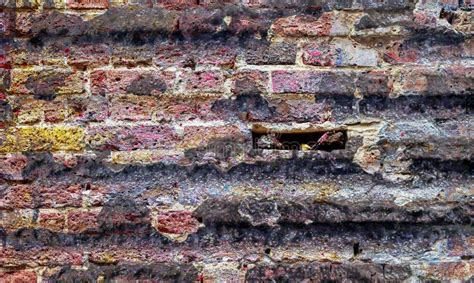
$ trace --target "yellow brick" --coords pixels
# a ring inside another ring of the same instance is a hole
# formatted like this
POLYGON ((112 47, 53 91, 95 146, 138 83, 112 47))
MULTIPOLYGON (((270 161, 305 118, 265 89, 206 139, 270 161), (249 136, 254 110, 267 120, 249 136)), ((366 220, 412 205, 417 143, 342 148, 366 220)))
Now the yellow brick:
POLYGON ((84 130, 79 127, 57 127, 51 132, 52 140, 52 150, 81 150, 84 148, 84 144, 83 140, 84 136, 84 130))
POLYGON ((0 129, 0 152, 12 152, 16 151, 17 138, 13 130, 9 129, 0 129))
POLYGON ((60 126, 54 127, 32 127, 12 128, 3 132, 2 134, 5 138, 5 142, 0 147, 0 152, 27 151, 56 151, 60 150, 71 151, 78 151, 84 149, 84 144, 83 140, 84 136, 84 132, 82 128, 78 127, 60 126))

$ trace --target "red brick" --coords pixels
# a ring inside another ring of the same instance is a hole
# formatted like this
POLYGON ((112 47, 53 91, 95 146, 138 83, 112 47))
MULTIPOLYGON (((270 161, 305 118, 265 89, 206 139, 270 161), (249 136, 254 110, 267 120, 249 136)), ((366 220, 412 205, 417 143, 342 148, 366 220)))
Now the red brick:
POLYGON ((472 92, 472 87, 474 79, 474 68, 470 67, 457 66, 453 66, 448 68, 435 68, 423 67, 402 69, 396 78, 397 92, 401 94, 434 95, 446 95, 453 94, 457 95, 464 94, 468 94, 472 92))
MULTIPOLYGON (((324 123, 330 116, 330 111, 324 103, 315 102, 313 96, 305 97, 296 96, 294 97, 287 97, 276 99, 269 99, 270 105, 275 107, 275 113, 271 120, 281 122, 303 122, 324 123)), ((264 121, 267 121, 271 119, 261 119, 264 121)))
POLYGON ((139 95, 155 95, 163 93, 167 91, 171 91, 174 83, 175 74, 172 72, 167 72, 143 70, 113 70, 109 71, 94 71, 91 75, 91 90, 94 95, 117 94, 126 94, 124 93, 139 95))
POLYGON ((199 2, 198 0, 157 0, 157 4, 159 7, 163 7, 169 9, 178 9, 178 10, 187 8, 195 6, 197 6, 199 2))
POLYGON ((302 57, 303 63, 307 65, 324 66, 376 66, 378 62, 378 54, 376 50, 365 47, 348 39, 341 39, 337 38, 330 40, 322 40, 305 45, 304 48, 302 57))
POLYGON ((205 48, 201 48, 198 52, 199 56, 196 56, 196 60, 198 65, 207 66, 218 66, 224 68, 233 68, 236 62, 237 50, 234 48, 226 46, 216 46, 218 47, 205 46, 205 48))
POLYGON ((33 201, 35 193, 35 188, 31 185, 10 185, 3 190, 5 190, 0 199, 0 209, 8 209, 29 208, 33 208, 34 206, 33 201))
POLYGON ((66 207, 78 207, 82 206, 82 199, 81 192, 82 188, 81 185, 54 185, 52 186, 43 186, 38 188, 38 197, 36 201, 40 207, 49 207, 53 208, 66 207))
POLYGON ((194 148, 198 147, 207 146, 211 142, 215 140, 230 140, 243 142, 249 139, 247 135, 241 131, 239 127, 231 125, 227 125, 225 126, 211 126, 207 127, 201 126, 188 126, 184 128, 184 135, 183 139, 180 144, 180 147, 185 148, 194 148))
POLYGON ((89 67, 97 67, 102 66, 108 64, 111 56, 111 52, 108 46, 104 44, 90 44, 86 45, 73 45, 72 47, 64 49, 67 56, 67 63, 72 66, 82 69, 89 67))
POLYGON ((18 185, 12 185, 8 186, 3 196, 0 200, 0 208, 6 209, 23 208, 50 208, 73 207, 78 207, 82 206, 82 189, 81 185, 61 185, 61 184, 49 186, 42 186, 27 184, 20 184, 18 185))
POLYGON ((23 180, 22 173, 23 169, 27 166, 28 160, 26 156, 22 154, 8 154, 0 157, 0 178, 3 178, 13 180, 23 180))
POLYGON ((153 61, 156 65, 164 68, 171 67, 189 67, 194 68, 196 64, 196 59, 192 51, 196 48, 190 44, 171 42, 163 42, 156 47, 156 54, 153 59, 153 61))
POLYGON ((62 232, 65 227, 65 214, 61 213, 50 213, 40 212, 38 223, 38 227, 42 228, 57 232, 62 232))
POLYGON ((81 251, 70 249, 72 248, 50 247, 33 247, 21 250, 17 250, 7 247, 0 249, 0 266, 19 267, 23 268, 26 266, 30 267, 62 265, 78 265, 82 264, 82 255, 81 251))
POLYGON ((127 96, 118 96, 111 99, 110 113, 111 113, 110 117, 115 120, 127 120, 134 121, 147 120, 151 120, 155 111, 156 111, 158 103, 158 99, 156 97, 146 96, 140 96, 131 95, 127 96))
POLYGON ((163 97, 158 100, 158 106, 156 109, 156 118, 159 120, 163 119, 166 121, 187 121, 202 120, 206 121, 215 120, 219 120, 219 117, 212 110, 213 105, 217 98, 198 96, 188 96, 184 95, 184 96, 163 97))
POLYGON ((195 233, 199 227, 199 223, 196 218, 194 218, 191 211, 167 211, 161 212, 157 215, 156 223, 155 227, 159 232, 173 234, 178 234, 195 233))
POLYGON ((203 93, 211 93, 222 92, 225 80, 224 74, 219 71, 199 71, 195 72, 183 74, 185 83, 185 89, 188 91, 203 93))
POLYGON ((37 281, 37 277, 35 272, 31 271, 23 270, 19 270, 21 271, 13 271, 9 272, 1 271, 0 274, 0 282, 7 283, 36 283, 37 281))
POLYGON ((244 70, 242 71, 236 72, 232 78, 232 84, 231 91, 235 94, 253 94, 266 93, 269 80, 269 73, 256 70, 244 70))
POLYGON ((47 122, 54 123, 61 122, 67 119, 71 113, 69 112, 71 112, 67 104, 67 103, 66 99, 62 99, 60 96, 53 101, 49 101, 45 102, 44 107, 44 121, 47 122))
POLYGON ((70 233, 97 232, 99 228, 98 217, 100 212, 94 211, 70 211, 67 215, 67 220, 66 224, 67 230, 70 233))
POLYGON ((410 42, 396 41, 387 46, 383 54, 383 59, 388 63, 395 64, 418 63, 416 64, 441 62, 445 63, 450 62, 455 62, 471 56, 474 45, 468 41, 464 43, 445 45, 429 44, 431 46, 410 44, 410 42))
POLYGON ((174 131, 171 127, 159 125, 139 125, 135 126, 97 126, 89 127, 86 136, 90 148, 101 150, 122 150, 149 149, 170 148, 175 144, 177 137, 174 131))
POLYGON ((298 37, 305 36, 339 36, 348 35, 350 30, 344 14, 338 14, 337 16, 330 12, 327 12, 318 17, 307 15, 300 15, 277 19, 273 24, 272 29, 275 34, 282 36, 298 37))
POLYGON ((109 6, 109 1, 107 0, 67 0, 67 7, 73 9, 107 9, 109 6))

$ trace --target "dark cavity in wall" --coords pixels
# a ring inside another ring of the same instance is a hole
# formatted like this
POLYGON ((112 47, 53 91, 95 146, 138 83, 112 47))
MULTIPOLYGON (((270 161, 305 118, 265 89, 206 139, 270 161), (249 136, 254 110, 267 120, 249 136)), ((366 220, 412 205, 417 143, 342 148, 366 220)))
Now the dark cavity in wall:
POLYGON ((270 131, 263 131, 254 129, 252 132, 253 148, 258 149, 292 150, 318 150, 329 151, 341 149, 344 149, 347 141, 347 131, 343 130, 317 131, 296 131, 292 132, 284 131, 286 132, 270 131))

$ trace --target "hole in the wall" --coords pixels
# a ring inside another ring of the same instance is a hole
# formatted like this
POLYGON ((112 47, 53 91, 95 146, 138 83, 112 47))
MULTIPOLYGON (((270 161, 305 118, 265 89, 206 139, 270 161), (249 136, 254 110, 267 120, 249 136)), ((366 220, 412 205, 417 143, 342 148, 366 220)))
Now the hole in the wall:
POLYGON ((347 141, 347 131, 339 129, 335 130, 289 131, 271 131, 254 128, 252 132, 253 149, 293 150, 317 150, 328 151, 344 149, 347 141))
POLYGON ((357 242, 353 244, 353 253, 354 257, 358 255, 361 251, 360 247, 359 242, 357 242))
POLYGON ((264 252, 265 252, 265 254, 269 255, 271 253, 271 249, 270 248, 266 248, 264 252))

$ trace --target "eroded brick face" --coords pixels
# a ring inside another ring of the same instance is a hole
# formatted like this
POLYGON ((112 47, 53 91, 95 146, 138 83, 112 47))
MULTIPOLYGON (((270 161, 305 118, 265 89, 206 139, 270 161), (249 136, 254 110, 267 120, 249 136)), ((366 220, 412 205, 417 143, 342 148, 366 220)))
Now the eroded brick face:
POLYGON ((391 0, 0 0, 0 236, 0 282, 411 282, 471 282, 474 278, 472 218, 474 133, 473 124, 474 53, 472 1, 391 0))

